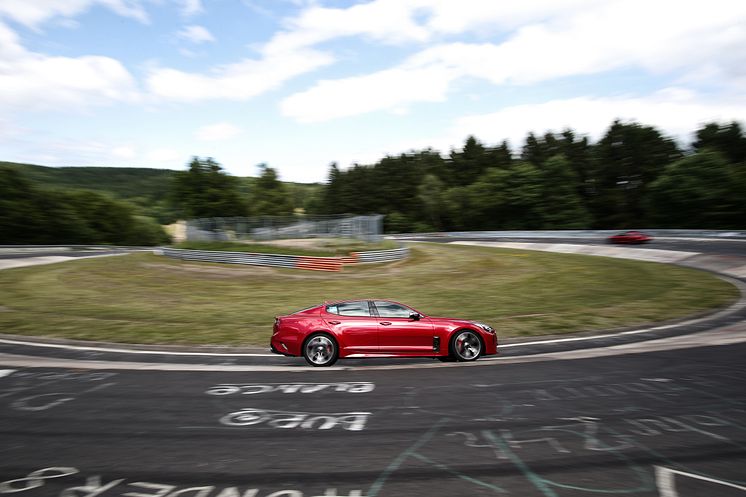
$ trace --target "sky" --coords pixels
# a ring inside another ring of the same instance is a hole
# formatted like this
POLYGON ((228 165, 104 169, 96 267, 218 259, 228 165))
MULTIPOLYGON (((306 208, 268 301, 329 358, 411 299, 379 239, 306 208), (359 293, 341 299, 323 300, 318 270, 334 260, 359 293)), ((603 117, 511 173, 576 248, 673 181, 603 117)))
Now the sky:
POLYGON ((0 0, 0 160, 55 166, 103 166, 184 169, 193 156, 215 158, 231 175, 256 176, 262 163, 275 168, 284 181, 324 182, 333 161, 343 169, 355 164, 372 164, 384 157, 430 147, 447 155, 471 134, 489 146, 505 141, 518 153, 528 133, 560 132, 567 127, 596 141, 616 118, 654 126, 686 146, 697 128, 707 122, 746 121, 746 1, 735 0, 413 0, 0 0))

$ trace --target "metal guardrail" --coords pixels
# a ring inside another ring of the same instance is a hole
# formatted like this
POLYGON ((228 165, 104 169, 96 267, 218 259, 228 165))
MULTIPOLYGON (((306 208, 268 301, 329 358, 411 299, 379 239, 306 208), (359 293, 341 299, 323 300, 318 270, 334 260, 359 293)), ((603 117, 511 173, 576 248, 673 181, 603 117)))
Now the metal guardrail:
POLYGON ((395 249, 360 252, 356 253, 357 258, 359 263, 386 262, 391 262, 404 259, 409 256, 409 248, 405 247, 395 249))
POLYGON ((409 256, 409 249, 405 247, 388 250, 369 251, 353 253, 346 257, 322 257, 290 255, 219 251, 209 251, 182 249, 165 247, 156 249, 155 253, 182 260, 235 264, 291 268, 312 270, 335 271, 340 271, 344 265, 360 263, 391 262, 404 259, 409 256))
POLYGON ((158 249, 163 255, 177 259, 193 261, 221 263, 265 266, 295 268, 298 262, 299 256, 295 255, 265 254, 221 251, 209 251, 166 248, 158 249))
MULTIPOLYGON (((627 230, 551 230, 523 231, 519 230, 509 231, 474 231, 427 233, 410 233, 398 235, 394 235, 395 238, 424 236, 437 236, 467 238, 592 238, 607 237, 627 230)), ((729 239, 740 240, 746 240, 746 230, 693 230, 671 229, 642 229, 637 230, 657 237, 716 239, 725 240, 729 239)))

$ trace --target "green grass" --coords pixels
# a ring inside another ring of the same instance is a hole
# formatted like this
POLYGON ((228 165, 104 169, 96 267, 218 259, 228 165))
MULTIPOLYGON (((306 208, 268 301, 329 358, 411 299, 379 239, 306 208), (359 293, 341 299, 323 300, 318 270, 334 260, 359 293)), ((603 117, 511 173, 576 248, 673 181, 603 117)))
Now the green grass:
POLYGON ((343 256, 348 255, 352 252, 392 249, 400 247, 394 240, 382 240, 381 242, 371 243, 349 239, 322 239, 310 247, 292 247, 261 243, 221 241, 188 241, 175 244, 173 248, 212 251, 228 251, 270 254, 278 254, 312 256, 343 256))
POLYGON ((540 335, 615 328, 681 317, 729 304, 739 295, 735 287, 704 272, 667 265, 588 256, 434 244, 416 244, 409 259, 398 263, 348 266, 340 273, 324 273, 296 270, 186 262, 148 254, 81 260, 59 264, 0 271, 0 330, 5 333, 136 343, 267 345, 274 316, 288 313, 330 299, 377 297, 402 301, 429 315, 460 317, 482 320, 496 326, 500 337, 540 335))

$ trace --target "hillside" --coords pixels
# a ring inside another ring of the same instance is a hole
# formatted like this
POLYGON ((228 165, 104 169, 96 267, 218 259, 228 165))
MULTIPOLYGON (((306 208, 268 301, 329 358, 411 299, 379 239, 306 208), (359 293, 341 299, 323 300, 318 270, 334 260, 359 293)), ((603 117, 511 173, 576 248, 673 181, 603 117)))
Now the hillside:
MULTIPOLYGON (((168 195, 171 188, 172 181, 177 171, 163 169, 112 167, 53 167, 0 161, 0 166, 7 166, 18 170, 30 181, 40 187, 47 189, 83 189, 97 191, 129 202, 137 208, 139 214, 156 218, 161 224, 169 224, 175 220, 176 213, 169 201, 168 195)), ((308 200, 319 195, 322 185, 284 182, 296 208, 306 208, 308 200)), ((239 189, 244 195, 249 195, 256 178, 252 177, 239 177, 239 189)))
POLYGON ((156 200, 164 198, 168 193, 172 179, 176 171, 145 168, 85 167, 60 167, 60 168, 0 161, 0 165, 10 166, 17 169, 31 181, 48 188, 82 189, 93 190, 106 193, 119 198, 125 199, 144 197, 156 200))

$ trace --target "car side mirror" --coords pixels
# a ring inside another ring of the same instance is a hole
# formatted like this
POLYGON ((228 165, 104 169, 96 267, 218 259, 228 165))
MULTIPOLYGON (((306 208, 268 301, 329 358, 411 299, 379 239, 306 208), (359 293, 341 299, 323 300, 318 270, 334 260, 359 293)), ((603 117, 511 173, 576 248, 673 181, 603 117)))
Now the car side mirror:
POLYGON ((419 321, 422 316, 418 313, 411 313, 409 317, 411 320, 415 321, 419 321))

